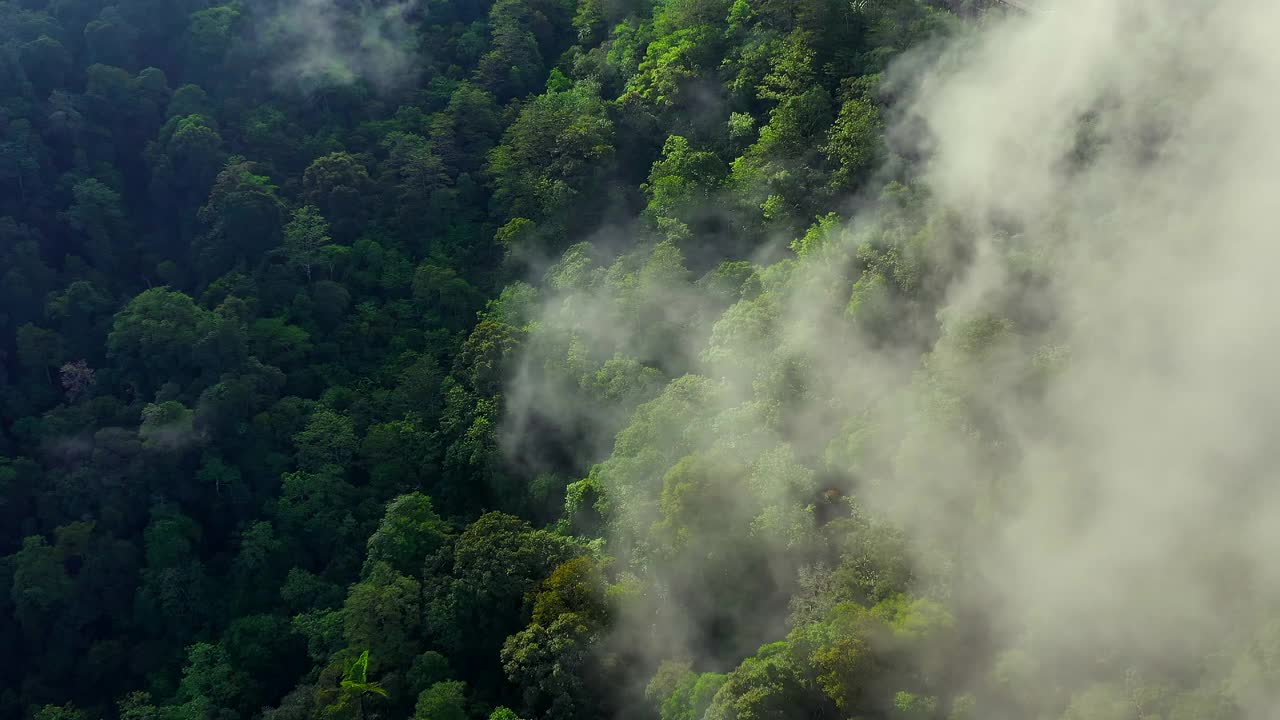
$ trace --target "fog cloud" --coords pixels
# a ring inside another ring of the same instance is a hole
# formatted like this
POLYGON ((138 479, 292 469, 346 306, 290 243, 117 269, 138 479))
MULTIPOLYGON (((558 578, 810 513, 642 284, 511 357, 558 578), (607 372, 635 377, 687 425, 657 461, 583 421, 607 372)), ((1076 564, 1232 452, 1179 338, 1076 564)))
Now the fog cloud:
POLYGON ((272 42, 284 51, 285 59, 274 71, 275 80, 280 85, 309 91, 321 87, 365 81, 381 91, 398 88, 416 79, 418 71, 418 40, 411 19, 418 6, 417 0, 284 0, 266 20, 272 42))
MULTIPOLYGON (((751 600, 773 618, 768 588, 787 584, 805 561, 804 523, 786 514, 809 511, 825 474, 840 475, 859 502, 903 529, 928 563, 919 589, 981 616, 994 645, 1032 657, 1034 689, 1083 687, 1096 678, 1096 657, 1116 654, 1227 687, 1252 718, 1270 717, 1270 691, 1211 659, 1244 646, 1280 600, 1280 569, 1271 556, 1280 543, 1280 489, 1275 470, 1280 397, 1271 361, 1280 354, 1275 200, 1280 197, 1279 56, 1274 43, 1280 7, 1264 0, 1072 0, 986 22, 931 55, 906 58, 888 75, 902 98, 890 136, 902 152, 924 157, 923 240, 892 240, 900 225, 894 198, 828 233, 826 244, 799 260, 761 268, 723 297, 706 281, 665 294, 670 332, 641 350, 616 311, 588 302, 572 318, 572 331, 585 356, 604 348, 650 358, 673 350, 697 377, 677 381, 643 409, 592 476, 603 487, 615 543, 644 559, 640 566, 680 609, 669 633, 655 633, 651 611, 635 613, 659 657, 699 655, 713 611, 698 601, 715 582, 685 549, 692 542, 724 552, 755 542, 769 547, 765 563, 738 570, 757 579, 762 593, 751 600), (661 549, 634 547, 660 523, 677 463, 690 456, 725 469, 715 502, 697 507, 705 534, 661 549), (878 316, 905 331, 874 331, 878 316), (875 251, 897 241, 892 257, 875 251)), ((540 409, 568 426, 612 415, 612 409, 561 393, 540 409)), ((562 286, 543 321, 564 329, 564 303, 591 296, 562 286)), ((738 608, 740 625, 772 628, 749 608, 738 608)), ((512 398, 550 397, 524 386, 512 398)))

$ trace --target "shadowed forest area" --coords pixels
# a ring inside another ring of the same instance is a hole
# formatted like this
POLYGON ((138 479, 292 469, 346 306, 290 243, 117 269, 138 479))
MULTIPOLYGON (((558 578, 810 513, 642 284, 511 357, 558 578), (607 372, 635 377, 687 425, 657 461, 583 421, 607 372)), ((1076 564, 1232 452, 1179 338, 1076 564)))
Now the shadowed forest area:
POLYGON ((1209 79, 1236 66, 1267 80, 1244 40, 1198 0, 1171 14, 1144 0, 1121 12, 1094 0, 1054 19, 974 0, 0 0, 0 717, 27 720, 1262 720, 1280 686, 1280 570, 1269 569, 1273 519, 1270 392, 1259 371, 1201 347, 1271 349, 1259 299, 1226 288, 1263 287, 1267 256, 1204 240, 1237 224, 1198 222, 1229 202, 1244 217, 1266 171, 1230 169, 1270 158, 1268 145, 1198 156, 1195 134, 1273 116, 1209 79), (1153 38, 1121 62, 1102 23, 1153 38), (1164 303, 1147 275, 1171 278, 1183 301, 1164 303), (1049 38, 1085 59, 1064 64, 1049 38))

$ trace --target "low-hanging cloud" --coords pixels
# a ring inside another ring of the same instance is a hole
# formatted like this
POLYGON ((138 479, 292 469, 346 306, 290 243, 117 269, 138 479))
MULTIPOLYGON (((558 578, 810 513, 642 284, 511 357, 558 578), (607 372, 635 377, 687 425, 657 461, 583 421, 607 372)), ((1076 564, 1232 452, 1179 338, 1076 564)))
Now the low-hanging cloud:
POLYGON ((1270 557, 1280 505, 1273 431, 1280 414, 1280 398, 1267 361, 1280 347, 1280 324, 1268 309, 1280 295, 1267 269, 1280 257, 1272 209, 1280 173, 1280 141, 1271 127, 1278 100, 1263 89, 1280 80, 1280 61, 1265 29, 1280 21, 1280 7, 1255 0, 1191 2, 1085 0, 1057 4, 991 28, 942 59, 921 81, 911 112, 929 128, 931 159, 925 179, 939 206, 978 230, 972 238, 975 261, 949 290, 951 313, 1011 315, 1024 303, 1049 308, 1047 326, 1022 331, 1040 348, 1058 348, 1068 355, 1035 399, 1003 391, 997 378, 980 399, 1018 460, 1011 468, 928 466, 881 492, 917 536, 963 533, 944 521, 936 502, 998 478, 1009 486, 991 526, 976 536, 965 560, 982 580, 971 592, 992 598, 1007 628, 1049 634, 1042 644, 1113 646, 1193 662, 1280 599, 1280 575, 1270 557), (1009 297, 1018 259, 1034 254, 1048 282, 1034 291, 1009 297))
MULTIPOLYGON (((923 158, 933 243, 919 252, 921 295, 936 297, 936 305, 888 311, 910 328, 889 342, 869 340, 858 311, 846 317, 846 305, 876 284, 847 270, 847 258, 890 222, 891 207, 866 212, 794 267, 766 269, 715 329, 697 321, 675 346, 706 382, 668 387, 690 407, 657 419, 649 441, 662 458, 634 450, 635 437, 620 435, 612 457, 592 473, 623 500, 614 504, 613 540, 625 548, 654 525, 664 474, 688 452, 711 460, 737 455, 743 499, 716 505, 715 537, 699 538, 728 549, 761 531, 759 508, 803 504, 818 483, 803 471, 847 473, 859 502, 890 519, 927 553, 946 558, 922 589, 982 617, 992 645, 1032 655, 1045 688, 1081 688, 1096 680, 1093 656, 1117 653, 1230 691, 1249 718, 1270 717, 1275 688, 1229 680, 1233 668, 1214 665, 1246 642, 1279 603, 1280 483, 1276 477, 1280 396, 1271 363, 1280 353, 1275 202, 1280 195, 1279 56, 1273 44, 1280 6, 1266 0, 1071 0, 988 21, 927 56, 907 57, 888 74, 900 100, 888 135, 903 153, 923 158), (795 373, 793 398, 760 397, 761 387, 789 387, 778 374, 795 373), (811 439, 859 446, 855 453, 821 453, 811 439)), ((627 638, 646 638, 658 657, 698 657, 707 615, 679 586, 707 582, 677 553, 641 566, 686 611, 668 632, 623 627, 627 638)), ((782 584, 798 570, 797 539, 785 526, 757 576, 782 584)), ((618 347, 619 322, 578 314, 572 331, 584 347, 618 347)), ((705 284, 667 295, 672 316, 693 316, 719 306, 705 284)), ((559 393, 559 402, 539 409, 570 424, 610 414, 559 393)), ((550 397, 519 387, 511 397, 550 397)), ((633 623, 653 623, 653 613, 634 613, 633 623)), ((516 403, 510 429, 529 408, 516 403)), ((547 305, 562 314, 563 292, 547 305)))
POLYGON ((323 87, 365 81, 381 92, 401 88, 416 79, 420 69, 418 40, 412 19, 419 6, 418 0, 286 0, 275 8, 267 21, 273 43, 286 54, 273 73, 278 85, 310 91, 323 87))

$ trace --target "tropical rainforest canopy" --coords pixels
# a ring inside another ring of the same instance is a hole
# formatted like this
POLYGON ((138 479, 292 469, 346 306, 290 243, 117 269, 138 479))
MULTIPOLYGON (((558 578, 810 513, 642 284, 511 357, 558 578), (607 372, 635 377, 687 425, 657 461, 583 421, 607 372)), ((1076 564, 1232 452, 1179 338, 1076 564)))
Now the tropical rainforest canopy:
POLYGON ((42 720, 535 720, 1155 720, 1270 718, 1280 680, 1274 428, 1280 399, 1259 364, 1276 355, 1274 234, 1264 233, 1280 153, 1266 100, 1280 75, 1260 33, 1280 20, 1267 3, 1233 0, 1235 21, 1200 3, 1066 1, 1051 15, 972 0, 0 0, 0 717, 42 720))

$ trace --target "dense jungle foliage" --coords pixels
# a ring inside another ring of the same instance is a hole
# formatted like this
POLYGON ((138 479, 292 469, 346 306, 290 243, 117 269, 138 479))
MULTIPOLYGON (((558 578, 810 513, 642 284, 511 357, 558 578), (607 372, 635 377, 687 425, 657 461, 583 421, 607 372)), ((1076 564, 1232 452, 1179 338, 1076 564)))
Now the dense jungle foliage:
POLYGON ((1015 650, 996 655, 929 565, 937 556, 856 502, 856 480, 910 461, 911 448, 878 457, 860 408, 824 399, 839 370, 788 352, 782 329, 798 297, 832 308, 867 342, 933 351, 915 372, 944 422, 959 417, 986 433, 966 386, 1015 379, 982 377, 972 358, 1016 343, 1029 321, 1017 317, 933 328, 945 267, 923 249, 956 228, 930 210, 911 157, 893 152, 884 134, 895 96, 882 77, 896 57, 982 19, 985 5, 899 0, 231 0, 0 0, 0 686, 0 717, 45 720, 291 720, 303 718, 781 720, 808 718, 1229 718, 1280 674, 1280 628, 1251 639, 1229 677, 1130 671, 1123 655, 1096 660, 1097 684, 1062 689, 1015 650), (869 202, 880 219, 869 238, 842 223, 869 202))

